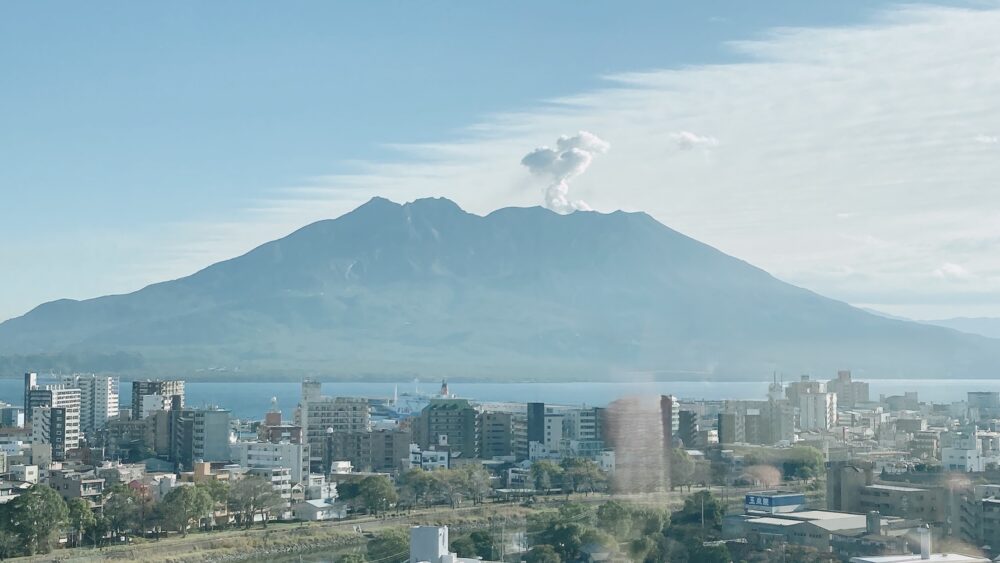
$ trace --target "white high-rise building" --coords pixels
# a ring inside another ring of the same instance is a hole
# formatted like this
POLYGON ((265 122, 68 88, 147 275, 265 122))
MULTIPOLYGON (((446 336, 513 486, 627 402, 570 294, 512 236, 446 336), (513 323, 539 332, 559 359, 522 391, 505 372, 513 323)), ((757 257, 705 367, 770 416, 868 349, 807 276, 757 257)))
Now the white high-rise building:
POLYGON ((832 392, 808 392, 799 394, 800 420, 800 429, 805 430, 829 430, 837 424, 837 394, 832 392))
POLYGON ((80 389, 80 431, 89 436, 106 426, 108 420, 118 415, 119 403, 119 381, 117 377, 103 376, 92 375, 80 375, 64 376, 62 382, 65 387, 80 389))
POLYGON ((248 469, 263 469, 286 468, 290 470, 291 483, 296 484, 305 481, 309 474, 309 449, 307 445, 284 442, 279 443, 263 442, 235 442, 230 445, 231 457, 234 462, 248 469))
POLYGON ((65 460, 66 452, 79 447, 80 431, 80 389, 66 388, 60 386, 48 386, 44 389, 32 389, 30 400, 32 411, 32 444, 49 444, 52 448, 52 460, 65 460))

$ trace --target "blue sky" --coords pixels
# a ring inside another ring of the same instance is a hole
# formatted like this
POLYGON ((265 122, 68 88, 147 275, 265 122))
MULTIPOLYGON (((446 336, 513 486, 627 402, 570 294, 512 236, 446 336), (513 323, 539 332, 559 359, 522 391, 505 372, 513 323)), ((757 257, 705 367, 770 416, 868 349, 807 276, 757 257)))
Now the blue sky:
MULTIPOLYGON (((261 207, 274 207, 275 192, 339 175, 370 172, 373 166, 422 158, 399 147, 468 139, 475 126, 502 116, 563 111, 559 100, 609 88, 606 78, 633 72, 699 68, 722 63, 738 65, 762 56, 728 42, 772 36, 778 26, 815 29, 886 25, 882 13, 894 4, 868 1, 806 2, 788 0, 752 2, 335 2, 7 3, 0 5, 0 184, 4 196, 0 216, 0 258, 8 275, 0 277, 0 319, 21 314, 41 302, 61 297, 81 298, 133 290, 158 279, 182 275, 316 217, 295 214, 259 224, 252 214, 261 207), (213 227, 234 224, 241 227, 222 236, 213 227)), ((476 212, 524 201, 521 197, 470 198, 469 205, 476 212)), ((548 141, 599 121, 584 115, 568 128, 543 132, 548 141)), ((939 278, 968 271, 963 265, 942 261, 939 278)), ((831 292, 855 302, 879 303, 862 295, 833 287, 831 292)), ((392 190, 370 183, 364 194, 352 193, 349 202, 392 190)), ((730 251, 725 236, 708 241, 730 251)), ((691 218, 653 212, 663 220, 691 218)), ((511 171, 520 172, 517 153, 511 160, 511 171)), ((430 188, 410 195, 441 195, 430 188)), ((811 283, 808 271, 793 280, 811 283)))

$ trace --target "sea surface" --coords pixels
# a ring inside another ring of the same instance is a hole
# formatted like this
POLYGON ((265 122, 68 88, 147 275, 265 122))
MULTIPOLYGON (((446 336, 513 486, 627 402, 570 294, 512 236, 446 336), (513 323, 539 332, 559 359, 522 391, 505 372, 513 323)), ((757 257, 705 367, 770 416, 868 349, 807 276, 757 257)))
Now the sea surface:
MULTIPOLYGON (((618 383, 604 382, 514 383, 450 382, 448 391, 460 397, 492 402, 516 402, 539 401, 553 404, 603 406, 620 397, 671 394, 684 399, 765 399, 768 381, 739 382, 673 381, 669 382, 630 382, 618 383)), ((235 417, 258 419, 270 408, 272 396, 283 413, 292 413, 300 397, 300 384, 293 382, 208 382, 188 381, 186 385, 186 404, 193 407, 215 405, 230 409, 235 417)), ((968 391, 1000 391, 1000 380, 978 379, 964 380, 946 379, 869 379, 872 400, 882 395, 900 395, 907 391, 916 391, 920 400, 941 403, 965 400, 968 391)), ((323 394, 333 396, 392 397, 394 393, 437 393, 440 382, 407 382, 396 383, 374 382, 326 382, 322 384, 323 394)), ((23 381, 19 378, 1 378, 0 383, 0 401, 20 405, 23 401, 23 381)), ((120 385, 122 405, 131 402, 131 382, 123 379, 120 385)))

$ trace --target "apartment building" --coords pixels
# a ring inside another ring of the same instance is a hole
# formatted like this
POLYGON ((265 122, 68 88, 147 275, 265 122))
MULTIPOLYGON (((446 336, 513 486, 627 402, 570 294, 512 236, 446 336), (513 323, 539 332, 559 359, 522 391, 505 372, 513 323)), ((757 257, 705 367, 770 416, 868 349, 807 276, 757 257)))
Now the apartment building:
POLYGON ((328 434, 343 434, 368 433, 371 429, 371 409, 367 399, 350 397, 314 397, 310 391, 310 400, 303 400, 297 412, 297 425, 301 426, 309 447, 311 471, 325 472, 329 467, 324 468, 324 460, 328 460, 331 454, 328 450, 328 434))
POLYGON ((858 404, 869 402, 870 398, 869 386, 868 382, 853 381, 851 373, 849 370, 838 371, 837 378, 830 380, 827 384, 827 390, 837 394, 838 407, 851 409, 855 408, 858 404))
POLYGON ((799 396, 806 393, 827 393, 827 386, 825 382, 813 380, 807 375, 802 375, 799 381, 793 381, 786 384, 784 390, 786 399, 793 405, 799 405, 800 401, 799 396))
POLYGON ((479 427, 481 432, 480 441, 480 456, 484 459, 492 459, 498 457, 506 457, 514 455, 513 414, 501 412, 484 412, 480 417, 479 427))
POLYGON ((133 419, 140 419, 154 411, 163 410, 179 409, 184 407, 185 385, 183 380, 148 380, 132 381, 132 402, 131 407, 133 419))
POLYGON ((196 461, 208 462, 229 461, 230 453, 230 414, 228 410, 207 408, 209 409, 191 409, 173 410, 168 413, 171 438, 171 460, 186 469, 191 469, 196 461))
POLYGON ((409 453, 409 447, 412 441, 412 433, 407 429, 385 429, 371 431, 371 466, 373 471, 382 472, 393 472, 401 470, 409 453))
POLYGON ((448 450, 452 457, 479 458, 479 411, 466 399, 433 399, 414 420, 414 438, 423 450, 434 446, 439 450, 448 450))
POLYGON ((51 385, 41 389, 36 388, 29 391, 28 400, 31 409, 32 431, 32 444, 49 444, 52 449, 52 459, 58 461, 66 460, 67 451, 79 448, 80 438, 80 390, 51 385))
POLYGON ((237 442, 230 445, 230 460, 247 469, 288 468, 290 481, 293 485, 303 482, 309 474, 309 457, 308 446, 286 442, 281 443, 263 442, 237 442))
POLYGON ((77 375, 63 376, 61 383, 66 388, 80 389, 80 423, 81 431, 84 435, 91 436, 97 431, 103 429, 109 420, 117 416, 119 409, 119 381, 117 377, 90 375, 77 375))
POLYGON ((876 511, 889 516, 896 516, 907 519, 917 519, 929 523, 937 523, 944 522, 947 516, 947 507, 945 491, 939 487, 919 487, 880 483, 875 483, 861 487, 857 494, 857 507, 860 512, 876 511))
POLYGON ((837 406, 837 394, 829 392, 816 392, 808 391, 798 394, 800 414, 799 425, 802 430, 829 430, 837 424, 838 417, 837 406))
POLYGON ((741 443, 770 445, 783 441, 791 441, 794 436, 794 410, 788 400, 779 398, 767 400, 746 400, 724 401, 723 412, 718 415, 718 433, 720 442, 727 444, 741 443))

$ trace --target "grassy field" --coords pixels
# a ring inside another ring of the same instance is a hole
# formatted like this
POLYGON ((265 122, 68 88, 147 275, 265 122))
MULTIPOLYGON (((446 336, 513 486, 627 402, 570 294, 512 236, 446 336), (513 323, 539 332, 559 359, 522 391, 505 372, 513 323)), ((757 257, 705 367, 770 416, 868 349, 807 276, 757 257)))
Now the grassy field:
POLYGON ((331 522, 305 523, 271 523, 266 529, 258 526, 248 530, 233 530, 189 533, 186 538, 176 534, 157 540, 134 539, 130 544, 97 549, 81 548, 57 550, 49 554, 11 559, 19 563, 38 562, 59 562, 88 563, 102 561, 131 561, 143 563, 180 563, 238 561, 326 550, 339 551, 363 545, 368 538, 354 530, 357 525, 365 532, 376 532, 389 528, 407 527, 413 525, 447 525, 458 528, 480 524, 496 518, 522 519, 531 509, 509 504, 488 504, 456 508, 440 507, 381 518, 370 517, 331 522))
MULTIPOLYGON (((340 521, 309 523, 271 523, 266 529, 258 526, 249 530, 233 529, 222 531, 189 533, 185 538, 176 533, 159 540, 134 539, 130 544, 97 549, 81 548, 57 550, 49 554, 12 559, 19 563, 63 562, 72 563, 88 563, 102 561, 133 561, 141 563, 173 563, 259 561, 317 552, 335 554, 361 548, 367 540, 365 534, 356 532, 355 525, 365 533, 414 525, 447 525, 455 529, 481 527, 499 519, 515 522, 522 521, 529 513, 540 508, 557 506, 567 501, 564 496, 538 497, 538 502, 531 508, 516 504, 496 503, 455 508, 435 507, 382 518, 363 517, 340 521)), ((602 503, 613 498, 625 502, 675 510, 683 506, 683 499, 691 492, 677 491, 629 495, 577 494, 571 497, 572 502, 602 503)), ((715 486, 711 491, 726 503, 729 512, 742 512, 742 499, 746 490, 738 488, 721 489, 715 486)), ((693 487, 691 493, 702 489, 693 487)))

